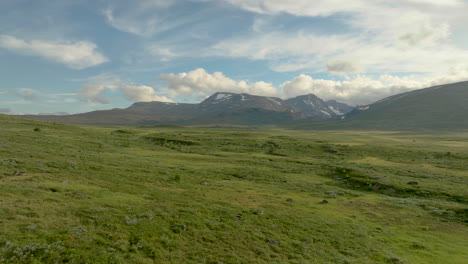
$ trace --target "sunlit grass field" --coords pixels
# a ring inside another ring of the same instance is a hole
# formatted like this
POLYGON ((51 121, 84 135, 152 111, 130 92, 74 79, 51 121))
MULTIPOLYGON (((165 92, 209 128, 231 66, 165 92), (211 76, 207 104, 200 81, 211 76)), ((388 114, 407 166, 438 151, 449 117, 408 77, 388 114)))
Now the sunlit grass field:
POLYGON ((432 133, 337 131, 301 131, 270 128, 183 128, 179 127, 119 128, 76 126, 33 121, 0 115, 0 263, 282 263, 468 263, 468 133, 432 133))

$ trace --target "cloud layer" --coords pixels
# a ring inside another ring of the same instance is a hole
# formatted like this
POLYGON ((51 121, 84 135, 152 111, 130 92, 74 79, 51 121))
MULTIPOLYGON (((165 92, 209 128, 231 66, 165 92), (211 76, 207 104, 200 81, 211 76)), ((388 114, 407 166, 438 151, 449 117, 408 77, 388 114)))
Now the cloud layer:
POLYGON ((28 41, 8 35, 0 35, 0 47, 25 56, 35 56, 44 58, 48 60, 63 64, 74 69, 83 69, 101 64, 109 61, 106 57, 97 51, 97 46, 93 43, 85 41, 73 42, 52 42, 37 40, 28 41))
POLYGON ((392 95, 416 89, 425 88, 436 85, 468 80, 468 66, 452 68, 450 72, 436 76, 426 75, 399 77, 386 74, 371 78, 366 76, 356 75, 343 81, 339 81, 313 78, 311 75, 302 74, 276 87, 270 83, 261 82, 257 82, 250 84, 246 81, 237 81, 227 77, 223 73, 217 72, 211 74, 200 68, 187 73, 172 74, 163 74, 158 78, 167 82, 168 84, 163 90, 172 98, 177 97, 204 98, 216 92, 250 93, 251 94, 267 96, 275 96, 283 98, 290 98, 301 95, 312 93, 327 101, 333 99, 353 105, 359 105, 368 104, 392 95))

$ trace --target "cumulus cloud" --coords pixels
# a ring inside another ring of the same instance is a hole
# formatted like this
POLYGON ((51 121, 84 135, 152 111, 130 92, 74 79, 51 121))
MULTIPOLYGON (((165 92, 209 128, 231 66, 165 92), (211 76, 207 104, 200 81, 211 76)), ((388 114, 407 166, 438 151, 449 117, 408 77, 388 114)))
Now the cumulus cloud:
POLYGON ((31 101, 35 99, 36 99, 36 93, 34 90, 30 89, 21 89, 17 90, 11 90, 10 93, 11 94, 17 97, 22 98, 22 99, 27 101, 31 101))
POLYGON ((203 98, 216 92, 225 92, 244 93, 257 94, 269 96, 273 96, 277 95, 277 91, 271 83, 262 82, 258 82, 251 84, 245 81, 236 81, 227 77, 222 72, 216 72, 211 74, 200 68, 186 73, 185 72, 176 74, 172 73, 160 75, 159 80, 167 81, 168 85, 166 89, 171 97, 182 95, 185 96, 194 96, 198 98, 203 98))
POLYGON ((158 96, 153 87, 142 85, 127 85, 123 87, 122 86, 121 90, 126 98, 131 101, 136 102, 149 102, 153 101, 170 102, 174 102, 174 101, 164 96, 158 96))
POLYGON ((119 89, 121 81, 117 78, 113 80, 97 80, 91 83, 85 84, 84 87, 76 91, 78 94, 82 95, 82 101, 91 103, 104 104, 108 104, 112 101, 110 99, 104 96, 106 90, 110 90, 114 91, 119 89))
POLYGON ((314 94, 325 100, 333 99, 353 105, 361 105, 368 104, 392 95, 417 89, 425 88, 437 85, 468 80, 468 67, 464 65, 452 68, 451 71, 444 74, 424 76, 412 76, 400 77, 385 74, 375 78, 364 76, 360 76, 342 81, 315 79, 308 75, 302 74, 290 81, 285 82, 281 86, 284 98, 288 98, 310 93, 314 94))
MULTIPOLYGON (((121 93, 124 97, 126 99, 133 102, 148 102, 152 101, 173 102, 170 98, 158 94, 153 87, 138 84, 130 83, 123 81, 119 78, 114 76, 107 76, 103 75, 89 78, 90 82, 86 83, 82 88, 77 90, 76 93, 81 96, 81 101, 82 101, 94 104, 107 104, 111 103, 112 94, 116 94, 121 93)), ((75 102, 75 98, 66 98, 71 102, 75 102)), ((58 94, 61 95, 68 95, 66 94, 58 94)), ((57 98, 57 95, 53 96, 57 98)), ((63 100, 59 101, 63 103, 63 100)))
POLYGON ((11 113, 11 109, 9 108, 0 108, 0 113, 5 113, 3 114, 10 113, 11 113))
POLYGON ((48 60, 63 64, 74 69, 84 69, 104 63, 108 61, 106 57, 97 51, 97 47, 94 43, 86 41, 72 42, 51 42, 39 40, 34 40, 28 41, 8 35, 0 35, 0 47, 25 56, 35 56, 44 58, 48 60))

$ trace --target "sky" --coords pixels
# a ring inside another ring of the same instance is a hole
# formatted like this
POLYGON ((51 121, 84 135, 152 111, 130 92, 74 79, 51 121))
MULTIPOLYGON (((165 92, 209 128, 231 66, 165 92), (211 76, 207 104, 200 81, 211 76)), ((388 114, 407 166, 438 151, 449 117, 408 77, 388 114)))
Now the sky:
POLYGON ((0 0, 0 114, 69 114, 116 108, 125 108, 138 101, 156 101, 196 103, 216 92, 231 92, 287 98, 312 93, 325 100, 333 99, 352 105, 365 105, 394 94, 441 84, 468 80, 468 0, 207 0, 0 0))

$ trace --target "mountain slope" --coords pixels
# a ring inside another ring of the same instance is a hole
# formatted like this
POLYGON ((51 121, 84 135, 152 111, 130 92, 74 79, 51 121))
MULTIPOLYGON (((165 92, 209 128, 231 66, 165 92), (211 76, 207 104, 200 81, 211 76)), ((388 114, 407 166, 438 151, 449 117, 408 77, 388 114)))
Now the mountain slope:
POLYGON ((335 100, 329 100, 324 103, 328 106, 329 109, 333 111, 336 115, 341 116, 345 115, 354 109, 354 107, 348 105, 343 103, 338 102, 335 100))
POLYGON ((322 120, 332 119, 337 117, 337 115, 334 111, 330 109, 324 101, 318 97, 312 94, 307 94, 309 95, 304 95, 289 99, 286 100, 287 103, 292 106, 295 111, 301 112, 311 119, 322 120))
POLYGON ((379 129, 396 128, 420 128, 435 129, 468 128, 468 82, 460 82, 458 83, 441 85, 400 94, 389 97, 369 105, 359 107, 348 114, 349 120, 359 124, 364 127, 374 127, 379 129))

